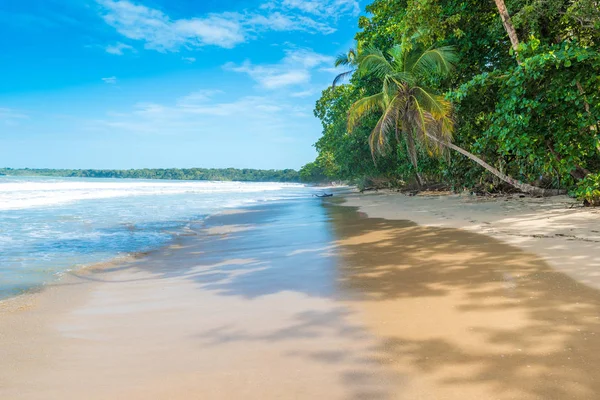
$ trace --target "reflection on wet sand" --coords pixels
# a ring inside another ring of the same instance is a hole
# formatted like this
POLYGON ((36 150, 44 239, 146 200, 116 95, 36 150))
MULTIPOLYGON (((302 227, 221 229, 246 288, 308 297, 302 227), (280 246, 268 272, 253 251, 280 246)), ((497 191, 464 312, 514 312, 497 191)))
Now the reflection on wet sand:
POLYGON ((409 222, 362 218, 353 209, 332 207, 333 223, 343 259, 339 266, 340 288, 348 294, 350 303, 360 311, 371 331, 382 339, 376 354, 381 362, 391 367, 405 379, 398 393, 400 399, 596 399, 600 397, 600 295, 597 290, 589 288, 554 270, 537 257, 488 237, 453 229, 421 227, 409 222))
POLYGON ((537 257, 487 237, 450 229, 426 228, 407 222, 365 218, 348 207, 321 204, 319 200, 257 206, 250 212, 231 212, 191 226, 191 231, 169 246, 108 267, 79 272, 35 295, 26 307, 0 311, 0 398, 15 399, 328 399, 428 399, 526 399, 597 399, 600 392, 599 345, 600 294, 554 271, 537 257))
POLYGON ((370 354, 378 345, 377 339, 353 320, 353 313, 336 300, 335 253, 323 251, 323 246, 333 242, 327 212, 315 201, 255 207, 251 213, 230 213, 212 218, 193 227, 198 235, 182 237, 173 245, 114 266, 76 273, 42 293, 35 309, 27 314, 0 314, 0 398, 21 399, 261 399, 389 399, 394 392, 394 376, 370 354))

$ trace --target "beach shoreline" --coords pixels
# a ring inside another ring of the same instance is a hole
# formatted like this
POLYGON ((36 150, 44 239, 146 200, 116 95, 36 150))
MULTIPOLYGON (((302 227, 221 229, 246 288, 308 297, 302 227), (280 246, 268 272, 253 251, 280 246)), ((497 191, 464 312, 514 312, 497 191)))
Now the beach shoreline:
POLYGON ((116 257, 155 249, 172 240, 174 234, 185 234, 185 226, 222 210, 267 201, 305 196, 310 190, 303 185, 276 183, 189 181, 128 180, 89 178, 11 177, 0 181, 0 265, 0 299, 7 298, 48 282, 67 270, 109 261, 116 257))
MULTIPOLYGON (((95 398, 136 399, 156 398, 183 399, 193 398, 216 399, 244 396, 251 398, 285 398, 291 393, 342 399, 349 390, 336 379, 345 368, 360 369, 360 363, 348 361, 337 367, 327 368, 317 359, 331 356, 327 348, 344 346, 346 352, 361 352, 367 358, 367 347, 374 344, 362 330, 349 321, 342 306, 330 298, 333 288, 332 261, 320 254, 321 245, 330 239, 326 224, 326 215, 318 200, 265 204, 211 216, 196 227, 199 235, 179 237, 169 245, 127 262, 76 271, 34 293, 11 300, 14 307, 0 309, 0 397, 15 399, 95 398), (289 257, 305 268, 287 269, 289 257), (295 241, 288 244, 292 233, 295 241), (293 377, 288 371, 298 371, 293 377)), ((386 376, 375 365, 367 372, 385 387, 386 376)), ((357 387, 370 386, 370 382, 361 382, 357 387)))
POLYGON ((47 398, 190 399, 376 398, 405 400, 419 398, 462 399, 594 399, 600 391, 596 369, 600 345, 600 293, 597 289, 595 233, 596 210, 570 208, 569 199, 494 201, 458 196, 418 196, 343 193, 329 200, 311 199, 261 205, 222 212, 193 227, 195 235, 177 237, 169 245, 121 262, 75 271, 39 291, 0 304, 0 397, 23 399, 47 398), (523 223, 529 227, 523 236, 523 223))
MULTIPOLYGON (((177 241, 180 236, 190 236, 189 225, 184 225, 177 231, 169 231, 170 237, 167 241, 157 246, 147 249, 120 254, 108 259, 87 264, 76 264, 54 274, 52 280, 36 284, 25 289, 15 294, 10 295, 6 297, 0 297, 0 310, 18 307, 44 292, 48 288, 54 285, 60 285, 71 280, 73 276, 82 275, 118 267, 120 265, 129 263, 147 256, 153 252, 167 248, 177 241)), ((196 223, 199 221, 194 221, 191 223, 196 223)))

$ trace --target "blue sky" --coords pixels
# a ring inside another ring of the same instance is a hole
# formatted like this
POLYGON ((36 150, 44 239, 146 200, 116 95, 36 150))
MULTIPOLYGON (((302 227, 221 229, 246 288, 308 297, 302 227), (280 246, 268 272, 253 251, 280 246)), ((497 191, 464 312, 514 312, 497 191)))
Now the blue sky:
POLYGON ((334 57, 351 46, 362 4, 355 0, 1 0, 0 9, 0 167, 87 168, 208 167, 298 168, 315 157, 313 144, 321 134, 321 125, 311 112, 320 92, 330 84, 337 71, 332 68, 334 57))

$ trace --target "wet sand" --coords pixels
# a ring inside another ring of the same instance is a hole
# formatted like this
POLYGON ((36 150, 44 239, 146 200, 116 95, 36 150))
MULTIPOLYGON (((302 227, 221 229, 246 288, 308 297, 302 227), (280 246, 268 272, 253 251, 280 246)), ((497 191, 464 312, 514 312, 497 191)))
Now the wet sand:
POLYGON ((208 220, 205 224, 193 227, 198 235, 182 237, 170 246, 122 264, 78 272, 34 295, 3 304, 0 318, 0 399, 249 399, 325 398, 336 399, 384 397, 391 393, 393 376, 369 354, 377 345, 377 339, 352 318, 352 310, 337 300, 337 256, 323 249, 334 243, 328 214, 319 201, 310 200, 291 204, 256 207, 249 212, 228 213, 208 220))
POLYGON ((15 399, 543 399, 597 399, 600 389, 600 293, 553 268, 539 256, 490 237, 453 228, 423 227, 411 222, 368 218, 354 209, 312 199, 288 204, 274 204, 214 217, 193 228, 194 235, 180 237, 173 245, 122 263, 75 273, 37 293, 0 304, 0 398, 15 399))

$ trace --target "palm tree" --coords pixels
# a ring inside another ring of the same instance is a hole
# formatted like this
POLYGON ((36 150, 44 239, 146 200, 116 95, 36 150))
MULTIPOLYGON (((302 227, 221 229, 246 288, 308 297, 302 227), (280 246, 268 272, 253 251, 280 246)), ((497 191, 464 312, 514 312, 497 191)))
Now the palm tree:
POLYGON ((351 132, 365 115, 375 111, 380 112, 381 116, 369 137, 369 142, 374 162, 376 153, 384 154, 389 146, 392 131, 397 141, 403 136, 406 145, 409 159, 415 170, 418 185, 423 185, 423 180, 418 171, 417 143, 428 149, 430 154, 441 155, 444 149, 452 149, 471 159, 502 180, 525 192, 535 195, 547 195, 556 193, 520 182, 502 173, 475 155, 453 144, 452 137, 454 126, 451 103, 443 97, 422 85, 426 78, 444 77, 452 70, 457 60, 457 55, 452 47, 433 48, 423 51, 416 49, 409 50, 397 44, 386 54, 375 48, 366 48, 357 59, 359 73, 376 78, 383 84, 379 93, 359 99, 351 106, 348 116, 348 131, 351 132))
POLYGON ((355 72, 357 64, 358 56, 358 50, 354 48, 350 48, 347 53, 343 53, 337 56, 334 65, 336 67, 344 66, 348 66, 351 68, 349 70, 339 74, 336 76, 332 84, 332 87, 336 87, 339 82, 349 77, 355 72))
POLYGON ((358 59, 359 73, 376 77, 382 82, 382 90, 377 94, 360 99, 351 106, 349 113, 348 128, 351 132, 363 116, 375 109, 383 113, 370 136, 369 141, 374 159, 376 153, 384 154, 388 145, 390 132, 394 132, 397 140, 402 133, 406 144, 408 157, 415 170, 417 182, 420 187, 424 183, 418 171, 417 141, 439 153, 439 143, 449 142, 452 136, 453 126, 450 103, 441 96, 418 84, 426 77, 436 75, 444 75, 450 72, 457 58, 455 53, 451 47, 444 47, 423 52, 415 51, 406 51, 401 45, 396 45, 388 53, 389 59, 377 48, 366 48, 358 59))

